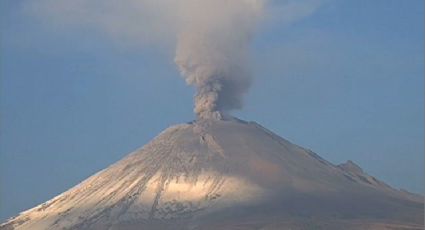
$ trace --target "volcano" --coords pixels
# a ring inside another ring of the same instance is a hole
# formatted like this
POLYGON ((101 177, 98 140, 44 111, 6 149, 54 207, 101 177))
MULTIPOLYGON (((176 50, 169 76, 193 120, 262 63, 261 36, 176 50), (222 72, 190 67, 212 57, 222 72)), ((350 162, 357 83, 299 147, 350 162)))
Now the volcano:
POLYGON ((365 173, 361 168, 351 161, 340 165, 335 165, 323 159, 314 152, 291 143, 254 122, 246 122, 235 118, 198 120, 190 123, 172 126, 161 133, 149 143, 112 165, 90 177, 78 185, 50 200, 36 207, 21 213, 0 226, 0 230, 13 229, 118 229, 122 230, 139 229, 406 229, 423 229, 424 204, 422 196, 394 189, 383 182, 365 173))

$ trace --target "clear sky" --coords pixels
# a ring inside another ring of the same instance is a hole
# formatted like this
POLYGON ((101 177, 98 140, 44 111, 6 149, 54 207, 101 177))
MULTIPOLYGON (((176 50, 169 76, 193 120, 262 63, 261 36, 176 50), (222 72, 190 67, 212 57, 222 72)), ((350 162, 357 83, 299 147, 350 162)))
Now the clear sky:
MULTIPOLYGON (((312 150, 333 163, 338 164, 350 159, 357 163, 368 173, 396 187, 419 193, 424 193, 424 77, 424 4, 422 0, 351 0, 345 1, 329 0, 306 16, 290 24, 265 25, 259 29, 252 46, 252 54, 254 83, 245 99, 245 107, 240 111, 234 111, 234 115, 246 120, 254 120, 292 142, 312 150)), ((166 49, 118 44, 101 33, 84 28, 67 30, 59 25, 48 26, 27 13, 22 7, 28 0, 6 0, 0 2, 1 32, 0 81, 0 221, 52 198, 146 143, 168 126, 194 119, 192 98, 195 91, 184 83, 166 49)))

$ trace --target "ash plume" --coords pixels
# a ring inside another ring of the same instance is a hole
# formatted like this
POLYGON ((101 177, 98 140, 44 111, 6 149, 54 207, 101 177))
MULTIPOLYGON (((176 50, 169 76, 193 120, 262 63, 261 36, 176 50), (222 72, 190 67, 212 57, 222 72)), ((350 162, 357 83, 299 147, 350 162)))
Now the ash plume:
POLYGON ((249 70, 249 47, 251 39, 259 20, 265 18, 286 25, 309 15, 320 5, 321 0, 303 0, 267 1, 270 10, 265 10, 266 0, 119 0, 39 0, 37 1, 28 1, 23 4, 27 12, 43 20, 48 24, 57 24, 55 31, 66 28, 77 29, 82 27, 90 31, 95 31, 107 35, 121 44, 147 46, 158 45, 162 47, 175 47, 175 53, 174 60, 186 83, 196 88, 195 103, 194 111, 200 119, 205 118, 220 118, 228 111, 241 108, 244 95, 250 87, 251 79, 251 74, 249 70), (281 19, 275 20, 278 15, 281 19))
POLYGON ((182 15, 188 17, 183 22, 179 32, 177 41, 175 61, 187 83, 196 87, 195 106, 194 112, 201 118, 219 118, 222 112, 242 108, 242 98, 250 85, 250 74, 248 70, 248 50, 253 30, 263 8, 264 1, 242 0, 227 1, 223 0, 212 0, 208 1, 192 1, 197 5, 196 10, 190 9, 182 15))

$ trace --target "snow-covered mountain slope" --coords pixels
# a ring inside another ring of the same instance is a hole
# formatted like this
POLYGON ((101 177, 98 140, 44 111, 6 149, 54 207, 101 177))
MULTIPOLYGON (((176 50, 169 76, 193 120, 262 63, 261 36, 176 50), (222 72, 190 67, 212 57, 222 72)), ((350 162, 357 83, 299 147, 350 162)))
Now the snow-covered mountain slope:
POLYGON ((255 123, 232 118, 227 120, 204 120, 170 127, 145 146, 91 177, 64 193, 43 204, 24 212, 1 225, 0 229, 154 229, 353 229, 423 229, 423 197, 396 190, 363 172, 360 167, 351 162, 336 166, 321 158, 316 154, 287 141, 255 123))

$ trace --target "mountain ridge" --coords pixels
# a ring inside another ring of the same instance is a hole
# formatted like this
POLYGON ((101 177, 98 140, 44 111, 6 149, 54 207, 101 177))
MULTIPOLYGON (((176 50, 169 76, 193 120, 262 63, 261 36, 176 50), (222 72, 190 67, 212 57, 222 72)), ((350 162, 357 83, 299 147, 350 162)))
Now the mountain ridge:
POLYGON ((108 167, 85 180, 76 186, 45 203, 28 210, 0 225, 0 229, 116 229, 207 229, 214 225, 218 229, 227 229, 242 225, 241 229, 256 229, 259 225, 267 229, 280 229, 284 227, 292 227, 296 229, 312 229, 308 226, 303 228, 304 222, 319 226, 323 224, 335 225, 335 229, 350 226, 354 229, 365 229, 365 225, 390 225, 409 226, 413 229, 423 226, 423 197, 400 192, 366 173, 351 161, 335 166, 312 151, 293 144, 255 122, 246 122, 233 117, 220 120, 198 120, 193 122, 171 126, 162 132, 149 143, 108 167))

